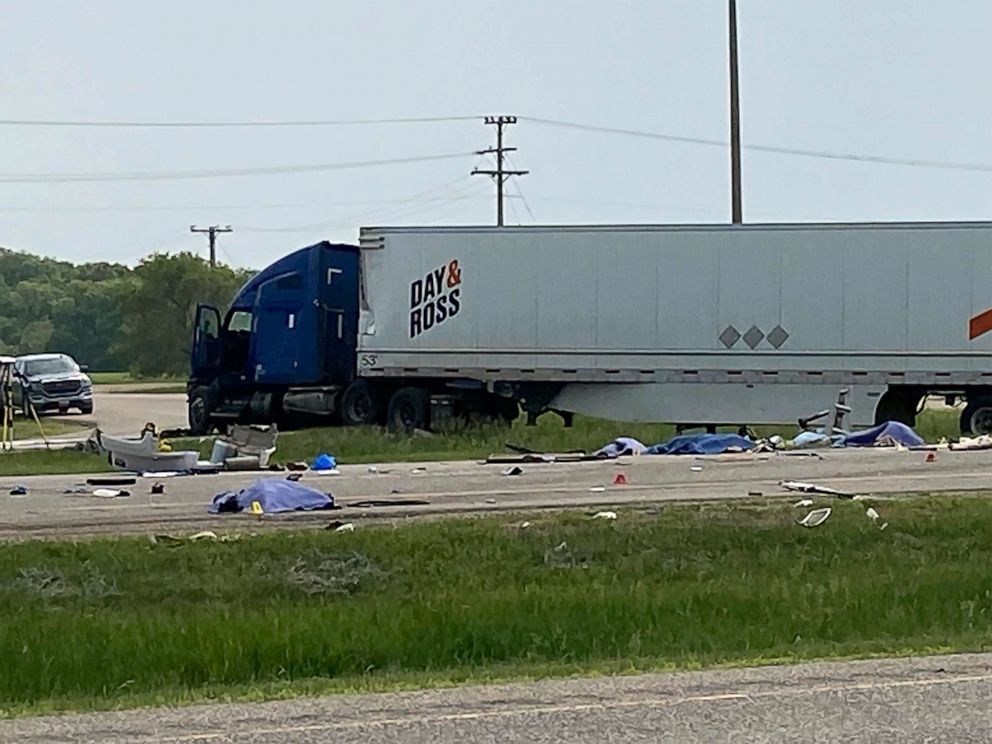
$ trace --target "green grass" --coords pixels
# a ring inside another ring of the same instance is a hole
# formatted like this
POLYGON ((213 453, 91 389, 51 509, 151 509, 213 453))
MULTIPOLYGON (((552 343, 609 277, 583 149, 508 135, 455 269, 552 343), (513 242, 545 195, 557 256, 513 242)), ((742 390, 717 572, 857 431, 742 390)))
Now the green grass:
POLYGON ((73 434, 84 434, 90 428, 88 424, 71 419, 60 418, 40 417, 41 429, 33 418, 25 418, 17 415, 14 422, 14 439, 38 439, 42 438, 42 429, 47 437, 54 437, 73 434))
POLYGON ((89 372, 88 374, 94 385, 117 384, 143 384, 151 385, 162 384, 185 389, 185 381, 174 377, 163 376, 143 377, 137 377, 133 376, 128 372, 89 372))
POLYGON ((36 475, 65 474, 78 474, 107 472, 112 470, 106 460, 96 455, 70 449, 34 450, 17 450, 0 452, 0 477, 36 475))
POLYGON ((882 532, 867 520, 860 502, 839 502, 827 524, 810 531, 793 524, 797 511, 786 503, 667 507, 654 513, 622 511, 617 522, 593 520, 582 514, 530 516, 531 528, 518 529, 519 517, 505 516, 331 532, 270 533, 229 543, 199 542, 170 547, 132 538, 74 543, 38 542, 0 545, 0 709, 12 713, 362 689, 508 678, 917 652, 988 649, 992 627, 992 503, 978 498, 945 497, 876 504, 890 526, 882 532))

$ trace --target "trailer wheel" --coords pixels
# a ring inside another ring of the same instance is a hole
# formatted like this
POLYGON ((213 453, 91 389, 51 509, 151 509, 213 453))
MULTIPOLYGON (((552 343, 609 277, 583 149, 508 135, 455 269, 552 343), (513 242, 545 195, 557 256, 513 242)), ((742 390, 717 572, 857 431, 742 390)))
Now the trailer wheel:
POLYGON ((430 414, 430 394, 425 390, 413 387, 407 387, 399 390, 391 397, 387 412, 387 426, 392 431, 404 431, 408 432, 418 429, 425 429, 429 426, 430 414))
POLYGON ((889 391, 883 394, 876 407, 875 416, 875 424, 879 425, 888 421, 894 421, 914 428, 916 421, 916 409, 920 397, 903 395, 889 391))
POLYGON ((960 429, 962 434, 975 436, 992 433, 992 397, 981 397, 973 400, 969 400, 960 417, 960 429))
POLYGON ((340 415, 341 423, 346 426, 369 425, 377 423, 380 409, 379 396, 373 385, 366 380, 360 379, 352 382, 342 392, 340 400, 340 415))
POLYGON ((212 427, 210 416, 210 391, 208 387, 202 386, 193 389, 189 395, 188 410, 188 416, 190 431, 194 435, 204 435, 209 433, 212 427))

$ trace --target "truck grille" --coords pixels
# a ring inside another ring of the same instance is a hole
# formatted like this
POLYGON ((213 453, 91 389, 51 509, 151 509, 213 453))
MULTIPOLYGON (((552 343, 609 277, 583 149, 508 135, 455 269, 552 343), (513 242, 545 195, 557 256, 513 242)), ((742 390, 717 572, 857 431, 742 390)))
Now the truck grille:
POLYGON ((45 382, 42 386, 43 390, 46 394, 60 396, 77 394, 82 386, 79 381, 68 380, 64 381, 45 382))

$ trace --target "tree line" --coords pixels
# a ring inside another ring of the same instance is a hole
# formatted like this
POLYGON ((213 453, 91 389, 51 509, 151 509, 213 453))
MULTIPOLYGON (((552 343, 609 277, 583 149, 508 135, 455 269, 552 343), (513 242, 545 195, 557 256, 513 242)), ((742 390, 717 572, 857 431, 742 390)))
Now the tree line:
POLYGON ((47 352, 65 352, 95 371, 128 371, 137 376, 184 375, 188 370, 192 326, 197 302, 226 307, 238 289, 253 273, 221 265, 214 267, 191 253, 149 255, 133 268, 120 264, 103 262, 76 264, 0 248, 0 356, 47 352))

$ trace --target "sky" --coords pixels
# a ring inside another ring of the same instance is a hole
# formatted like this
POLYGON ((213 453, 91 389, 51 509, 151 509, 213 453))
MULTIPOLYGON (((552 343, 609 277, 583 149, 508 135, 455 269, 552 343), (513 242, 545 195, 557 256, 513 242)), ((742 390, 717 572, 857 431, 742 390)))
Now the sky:
MULTIPOLYGON (((492 164, 474 152, 493 145, 493 131, 480 118, 489 113, 521 117, 507 132, 513 166, 531 172, 507 184, 507 224, 729 222, 729 152, 726 146, 622 135, 547 124, 539 119, 724 142, 728 141, 727 0, 333 0, 172 0, 165 2, 0 0, 0 246, 71 260, 135 263, 150 252, 189 250, 206 256, 206 237, 190 233, 190 225, 231 224, 233 232, 219 237, 221 261, 257 269, 298 247, 323 239, 354 243, 364 225, 494 224, 494 184, 470 170, 492 164), (451 121, 325 126, 203 127, 76 127, 9 122, 263 122, 437 118, 451 121), (250 171, 221 177, 177 178, 185 172, 250 171), (335 166, 295 172, 250 173, 291 166, 335 166), (102 180, 57 181, 66 174, 98 174, 102 180), (428 157, 452 157, 370 166, 367 162, 428 157)), ((863 162, 744 149, 743 164, 744 222, 927 220, 980 220, 992 217, 992 154, 987 142, 992 103, 987 84, 992 5, 982 0, 738 0, 742 140, 744 145, 978 166, 973 169, 863 162)))

